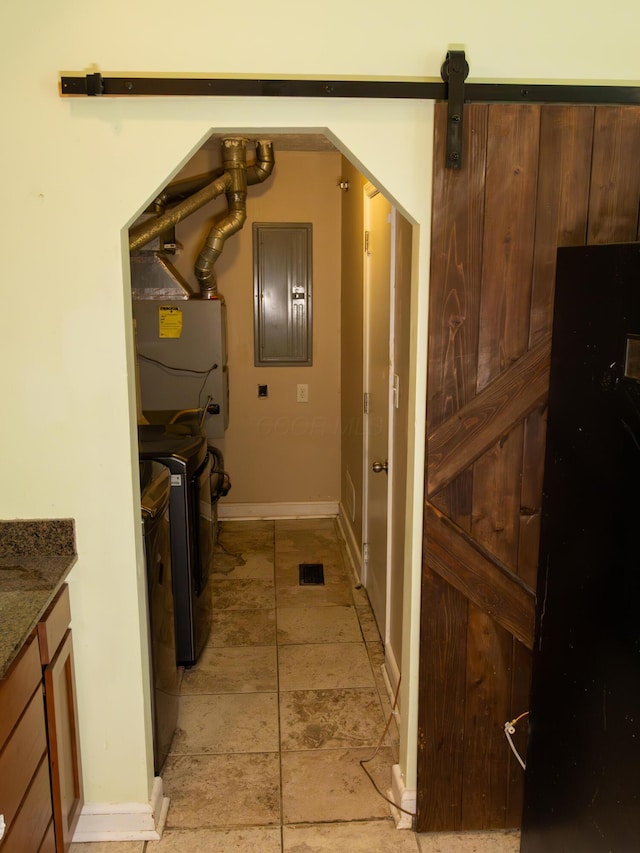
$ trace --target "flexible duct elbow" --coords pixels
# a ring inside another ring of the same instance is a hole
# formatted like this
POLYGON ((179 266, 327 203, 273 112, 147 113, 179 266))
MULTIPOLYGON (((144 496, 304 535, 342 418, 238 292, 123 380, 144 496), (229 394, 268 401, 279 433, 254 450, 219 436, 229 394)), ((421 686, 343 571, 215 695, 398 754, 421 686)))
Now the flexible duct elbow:
POLYGON ((147 211, 162 214, 168 205, 183 201, 195 193, 208 186, 224 174, 223 168, 219 168, 201 175, 175 181, 170 184, 156 197, 147 211))
POLYGON ((225 242, 228 238, 242 229, 246 220, 246 193, 234 193, 233 197, 229 199, 230 207, 229 213, 220 221, 212 227, 194 265, 194 272, 199 284, 201 297, 210 299, 217 295, 217 279, 215 275, 214 266, 224 247, 225 242))
POLYGON ((132 252, 141 248, 163 232, 179 223, 209 202, 226 192, 230 184, 229 176, 224 174, 206 186, 188 197, 183 201, 156 218, 144 222, 131 228, 129 234, 129 248, 132 252))
POLYGON ((272 141, 260 140, 256 142, 256 163, 246 168, 246 180, 248 185, 251 185, 262 182, 271 175, 275 162, 272 141))
POLYGON ((194 266, 194 272, 199 285, 201 297, 207 299, 217 297, 217 284, 214 267, 227 239, 243 228, 247 217, 246 210, 247 185, 263 182, 270 176, 274 167, 273 143, 263 139, 256 142, 256 160, 251 166, 247 166, 246 157, 247 140, 242 137, 232 137, 221 140, 222 168, 203 175, 175 182, 158 194, 151 206, 155 216, 131 228, 129 234, 129 246, 131 253, 139 250, 153 239, 174 226, 209 202, 224 193, 228 204, 228 212, 212 226, 194 266))

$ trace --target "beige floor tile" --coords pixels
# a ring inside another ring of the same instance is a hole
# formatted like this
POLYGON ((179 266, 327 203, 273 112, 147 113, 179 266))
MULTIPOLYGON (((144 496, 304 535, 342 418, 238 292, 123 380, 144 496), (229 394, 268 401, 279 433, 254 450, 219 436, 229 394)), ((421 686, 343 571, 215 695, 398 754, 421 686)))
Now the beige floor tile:
POLYGON ((288 607, 312 607, 333 605, 338 606, 350 606, 353 602, 350 582, 346 576, 338 577, 325 573, 325 585, 299 585, 298 565, 276 572, 276 601, 278 609, 288 607))
MULTIPOLYGON (((358 761, 371 758, 372 749, 349 749, 290 752, 282 752, 283 820, 285 824, 366 820, 389 817, 390 812, 389 805, 378 795, 358 761)), ((386 791, 391 781, 391 754, 384 746, 367 767, 381 789, 386 791)))
POLYGON ((218 545, 214 554, 212 565, 212 577, 221 576, 236 579, 240 578, 251 579, 272 579, 274 570, 274 560, 273 547, 262 550, 251 550, 247 549, 235 552, 218 545))
POLYGON ((146 853, 281 853, 281 831, 279 827, 251 827, 241 829, 214 830, 208 829, 180 830, 166 830, 160 842, 149 842, 146 853))
POLYGON ((276 539, 292 534, 303 534, 308 533, 328 536, 333 538, 337 538, 337 525, 334 518, 307 518, 305 519, 277 519, 274 523, 274 527, 276 539))
POLYGON ((263 550, 274 545, 274 522, 270 520, 256 520, 243 521, 225 520, 221 522, 219 532, 218 541, 228 550, 233 552, 263 550))
POLYGON ((238 610, 262 610, 274 608, 275 604, 274 585, 273 581, 257 579, 220 579, 214 576, 210 580, 213 611, 238 610))
POLYGON ((278 654, 280 691, 374 687, 375 683, 364 644, 360 643, 328 643, 324 644, 280 646, 278 654))
POLYGON ((251 646, 267 646, 276 644, 276 617, 275 609, 266 610, 239 610, 213 611, 212 622, 208 645, 216 647, 251 646))
POLYGON ((69 849, 69 853, 143 853, 145 842, 141 841, 113 842, 96 842, 72 843, 69 849))
POLYGON ((385 723, 377 691, 371 688, 360 690, 345 689, 335 690, 295 691, 280 694, 280 705, 281 744, 283 750, 327 749, 377 746, 384 732, 385 723))
POLYGON ((276 540, 275 555, 276 565, 289 565, 302 562, 320 562, 333 565, 340 568, 344 571, 346 567, 342 549, 333 537, 322 537, 311 534, 295 535, 284 541, 276 540))
POLYGON ((381 638, 376 621, 370 606, 368 605, 358 605, 356 610, 363 636, 366 642, 380 642, 381 638))
POLYGON ((373 643, 367 643, 366 648, 376 684, 380 693, 381 698, 388 700, 389 696, 386 683, 383 676, 383 669, 385 665, 385 656, 382 644, 380 641, 373 643))
MULTIPOLYGON (((422 834, 416 835, 421 853, 517 853, 520 849, 520 832, 470 832, 468 833, 444 833, 422 834)), ((577 850, 571 853, 579 853, 577 850)))
POLYGON ((368 607, 371 611, 371 605, 366 591, 364 587, 360 584, 355 584, 352 591, 354 602, 357 608, 361 606, 368 607))
POLYGON ((275 576, 277 582, 299 582, 299 567, 301 563, 322 563, 325 583, 344 581, 350 579, 350 575, 339 552, 327 553, 310 552, 306 549, 303 551, 278 554, 276 558, 275 576))
POLYGON ((327 606, 321 607, 282 607, 278 609, 277 639, 279 644, 303 644, 329 642, 359 642, 362 638, 355 609, 349 606, 327 606))
POLYGON ((196 665, 184 673, 181 688, 181 695, 213 693, 273 692, 277 690, 277 655, 275 646, 217 647, 209 645, 203 651, 196 665))
POLYGON ((259 754, 248 754, 192 756, 170 756, 163 770, 164 791, 171 800, 167 821, 167 829, 196 829, 278 825, 280 821, 280 773, 277 753, 259 754))
POLYGON ((385 820, 312 825, 308 826, 285 826, 283 830, 283 853, 334 853, 341 850, 350 853, 420 853, 414 832, 397 830, 391 818, 385 820))
POLYGON ((171 755, 190 755, 253 752, 277 752, 279 745, 278 714, 278 693, 233 694, 193 696, 180 696, 178 724, 171 747, 171 755))

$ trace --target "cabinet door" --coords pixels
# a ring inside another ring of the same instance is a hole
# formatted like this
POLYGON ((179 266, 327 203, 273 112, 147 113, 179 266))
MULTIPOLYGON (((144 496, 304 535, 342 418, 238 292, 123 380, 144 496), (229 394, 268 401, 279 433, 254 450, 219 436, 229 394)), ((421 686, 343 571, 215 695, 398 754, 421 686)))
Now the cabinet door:
POLYGON ((69 629, 50 664, 44 669, 45 694, 50 757, 51 781, 56 839, 56 853, 68 851, 83 803, 79 747, 71 629, 69 629))

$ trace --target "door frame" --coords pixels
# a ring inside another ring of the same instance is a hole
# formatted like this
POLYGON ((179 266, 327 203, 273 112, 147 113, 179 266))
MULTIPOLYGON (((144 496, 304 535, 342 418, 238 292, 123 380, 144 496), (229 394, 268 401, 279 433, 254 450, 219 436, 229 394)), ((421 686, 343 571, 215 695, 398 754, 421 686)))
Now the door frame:
MULTIPOLYGON (((389 375, 387 393, 387 444, 386 457, 388 465, 387 480, 387 496, 385 572, 385 617, 384 632, 381 637, 385 648, 385 658, 390 639, 390 585, 391 581, 390 566, 393 529, 392 523, 393 479, 394 462, 393 457, 394 414, 393 395, 394 351, 392 346, 395 326, 395 307, 394 303, 395 285, 395 239, 396 229, 395 208, 387 198, 391 207, 389 283, 388 295, 389 303, 389 325, 387 341, 387 352, 389 363, 389 375)), ((369 439, 368 419, 365 411, 364 415, 363 442, 362 539, 362 585, 367 586, 369 568, 368 551, 369 526, 368 509, 368 490, 371 473, 369 469, 369 439)), ((368 392, 368 378, 371 337, 369 325, 369 280, 370 276, 368 256, 365 248, 363 254, 363 387, 365 396, 368 392)), ((363 189, 364 214, 363 219, 365 232, 369 230, 370 220, 370 203, 378 195, 386 196, 373 184, 367 181, 363 189)))

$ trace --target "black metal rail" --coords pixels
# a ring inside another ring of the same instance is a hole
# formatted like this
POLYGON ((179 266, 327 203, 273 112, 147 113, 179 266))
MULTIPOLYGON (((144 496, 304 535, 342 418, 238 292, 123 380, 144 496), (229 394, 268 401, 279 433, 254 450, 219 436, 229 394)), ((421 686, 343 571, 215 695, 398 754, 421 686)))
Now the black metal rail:
MULTIPOLYGON (((154 96, 158 97, 213 96, 336 98, 357 98, 447 100, 448 84, 437 81, 288 80, 207 78, 103 77, 100 73, 82 76, 62 76, 60 92, 61 96, 154 96)), ((464 102, 512 102, 635 105, 640 104, 640 86, 601 85, 491 83, 464 83, 464 102)))
POLYGON ((62 76, 59 93, 64 96, 200 97, 204 96, 316 98, 408 99, 448 101, 448 130, 446 166, 452 169, 461 169, 464 107, 468 103, 511 103, 617 105, 640 105, 640 86, 559 84, 466 83, 469 68, 464 51, 449 51, 441 69, 442 82, 425 80, 347 80, 149 77, 105 77, 98 72, 80 76, 62 76))
POLYGON ((446 84, 442 82, 414 81, 315 80, 203 78, 103 77, 99 72, 81 77, 61 77, 61 95, 118 96, 198 96, 325 98, 442 99, 446 97, 446 84))

